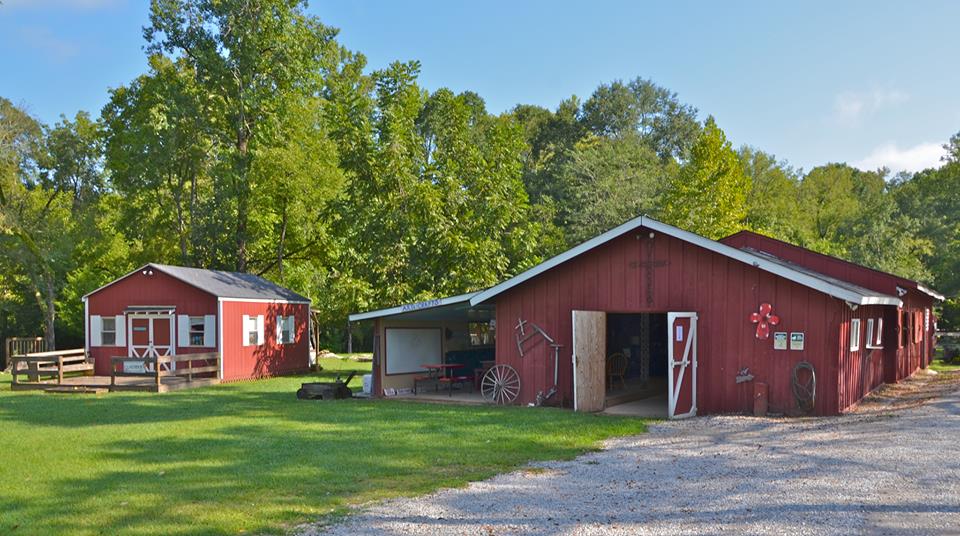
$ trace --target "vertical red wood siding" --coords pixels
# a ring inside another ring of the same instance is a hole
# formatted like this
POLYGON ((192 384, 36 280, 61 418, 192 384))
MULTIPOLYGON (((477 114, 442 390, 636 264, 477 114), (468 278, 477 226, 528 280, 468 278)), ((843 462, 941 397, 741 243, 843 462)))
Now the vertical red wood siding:
POLYGON ((224 381, 258 378, 305 371, 309 369, 308 304, 271 303, 238 301, 222 301, 223 325, 223 338, 222 343, 224 351, 223 377, 224 381), (244 336, 243 315, 253 316, 264 315, 264 343, 260 345, 243 346, 244 336), (291 316, 295 317, 295 343, 279 345, 277 341, 277 316, 291 316))
POLYGON ((532 402, 538 392, 547 390, 553 383, 553 351, 545 341, 533 339, 525 345, 525 357, 520 357, 516 344, 514 327, 520 319, 539 325, 561 345, 557 401, 568 407, 572 398, 572 310, 589 310, 623 313, 686 311, 698 313, 698 410, 700 414, 751 411, 753 384, 735 384, 738 370, 748 366, 756 381, 769 384, 770 411, 793 412, 795 405, 791 389, 791 372, 796 363, 806 360, 814 365, 818 377, 816 414, 836 414, 844 408, 839 392, 838 341, 840 325, 848 308, 842 301, 686 242, 658 233, 654 239, 647 238, 650 230, 643 228, 619 237, 527 281, 497 296, 497 361, 517 368, 522 380, 520 403, 532 402), (756 340, 754 326, 747 318, 767 301, 782 319, 775 331, 804 331, 806 348, 802 351, 773 350, 773 339, 756 340), (646 268, 639 264, 647 260, 647 249, 652 247, 654 260, 667 260, 670 265, 654 269, 653 304, 647 302, 646 268))
MULTIPOLYGON (((197 352, 222 351, 224 381, 255 378, 302 371, 309 369, 308 305, 243 301, 223 301, 222 306, 223 313, 222 324, 218 312, 218 298, 210 294, 155 269, 152 276, 135 273, 88 296, 88 315, 119 316, 130 306, 174 306, 176 310, 171 321, 176 322, 176 315, 204 316, 217 315, 216 327, 224 331, 216 339, 217 348, 195 347, 177 347, 176 354, 197 352), (260 346, 243 346, 242 315, 264 315, 264 344, 260 346), (276 337, 276 318, 278 316, 295 316, 296 333, 294 344, 278 345, 276 337)), ((110 375, 110 356, 127 355, 127 347, 90 347, 90 352, 95 362, 95 374, 110 375)), ((177 342, 175 329, 173 343, 177 342)), ((86 333, 88 345, 91 336, 86 333)))
MULTIPOLYGON (((924 315, 925 310, 932 310, 934 301, 932 297, 917 290, 916 282, 805 249, 801 247, 748 231, 742 231, 720 241, 726 244, 738 248, 747 247, 766 252, 781 258, 819 272, 875 291, 898 297, 897 286, 908 290, 901 298, 904 303, 902 309, 910 315, 924 315)), ((927 366, 932 352, 933 344, 933 329, 924 327, 922 341, 911 341, 906 345, 891 344, 889 348, 885 347, 884 374, 885 382, 896 382, 910 376, 920 368, 927 366)), ((897 327, 897 336, 903 327, 900 318, 887 311, 884 315, 884 326, 897 327)), ((845 362, 852 366, 854 362, 845 362)))
MULTIPOLYGON (((112 316, 123 315, 125 309, 131 306, 176 306, 176 314, 199 316, 217 314, 217 298, 207 293, 159 271, 155 270, 152 276, 135 273, 112 284, 88 296, 88 315, 112 316)), ((127 347, 104 347, 90 347, 90 353, 95 362, 95 374, 100 375, 110 375, 110 357, 127 355, 127 347)), ((195 351, 209 352, 215 349, 203 348, 195 351)), ((86 333, 87 344, 91 343, 90 334, 86 333)), ((186 353, 177 348, 177 353, 186 353)), ((176 343, 176 332, 174 332, 174 343, 176 343)), ((127 333, 127 338, 133 334, 127 333)))

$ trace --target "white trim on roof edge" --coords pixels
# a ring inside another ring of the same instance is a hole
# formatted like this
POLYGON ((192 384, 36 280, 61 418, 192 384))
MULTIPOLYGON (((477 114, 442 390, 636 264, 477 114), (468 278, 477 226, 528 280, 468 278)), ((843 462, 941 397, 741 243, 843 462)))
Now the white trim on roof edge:
POLYGON ((479 304, 556 266, 638 228, 645 227, 755 267, 842 300, 861 305, 893 305, 902 306, 902 301, 896 297, 879 294, 867 296, 823 281, 796 270, 766 260, 752 254, 655 220, 647 216, 640 216, 593 238, 522 273, 487 290, 477 293, 470 301, 472 305, 479 304))
POLYGON ((945 296, 934 290, 922 284, 917 283, 917 290, 934 298, 940 301, 944 301, 946 299, 945 296))
POLYGON ((262 303, 285 304, 305 304, 309 305, 313 303, 308 300, 292 300, 276 299, 254 298, 244 298, 222 297, 217 296, 219 300, 225 302, 245 302, 262 303))
POLYGON ((479 293, 473 292, 454 296, 406 304, 389 308, 353 314, 349 315, 348 319, 352 322, 395 315, 403 313, 429 309, 466 302, 479 293))

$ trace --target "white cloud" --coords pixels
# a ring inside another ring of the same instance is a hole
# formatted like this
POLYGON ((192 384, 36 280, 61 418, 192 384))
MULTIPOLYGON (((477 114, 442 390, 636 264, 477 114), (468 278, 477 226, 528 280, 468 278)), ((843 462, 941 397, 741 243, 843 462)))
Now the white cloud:
POLYGON ((887 143, 876 148, 862 160, 853 163, 854 167, 867 171, 872 171, 884 167, 888 168, 894 173, 905 171, 914 172, 933 167, 934 168, 940 167, 943 163, 941 159, 946 153, 941 143, 922 143, 914 146, 901 149, 895 143, 887 143))
POLYGON ((20 35, 25 45, 42 52, 50 58, 56 61, 65 61, 79 54, 79 48, 76 44, 61 38, 52 32, 48 27, 36 26, 34 27, 27 27, 20 30, 20 35))
POLYGON ((855 125, 865 116, 871 115, 884 108, 904 102, 909 99, 909 95, 899 90, 888 90, 877 89, 867 92, 844 92, 837 95, 834 100, 834 113, 833 117, 836 122, 846 125, 855 125))

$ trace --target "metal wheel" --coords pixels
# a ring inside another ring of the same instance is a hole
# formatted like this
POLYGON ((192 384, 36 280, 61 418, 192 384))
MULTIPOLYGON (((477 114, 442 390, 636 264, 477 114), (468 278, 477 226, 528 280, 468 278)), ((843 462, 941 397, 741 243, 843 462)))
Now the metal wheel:
POLYGON ((513 402, 517 399, 520 389, 520 379, 518 373, 513 367, 503 364, 498 364, 487 371, 482 380, 481 387, 481 392, 484 398, 498 404, 508 404, 513 402))

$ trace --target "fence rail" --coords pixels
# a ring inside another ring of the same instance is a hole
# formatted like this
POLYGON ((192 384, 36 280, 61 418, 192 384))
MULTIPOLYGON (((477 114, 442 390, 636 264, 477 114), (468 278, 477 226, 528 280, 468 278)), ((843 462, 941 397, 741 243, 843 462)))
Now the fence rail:
POLYGON ((195 375, 219 372, 219 364, 220 354, 216 352, 205 353, 185 354, 173 356, 139 357, 117 356, 111 357, 111 389, 117 389, 122 387, 115 382, 117 377, 147 377, 153 379, 159 391, 164 377, 185 377, 187 382, 192 382, 195 375), (143 365, 143 371, 128 371, 126 363, 139 363, 143 365), (187 363, 186 369, 176 367, 179 363, 187 363), (163 369, 162 365, 168 365, 167 370, 163 369), (196 366, 195 362, 203 362, 196 366))
POLYGON ((3 359, 0 363, 0 370, 6 370, 12 366, 12 358, 15 356, 21 356, 33 353, 47 351, 46 341, 41 337, 9 337, 5 339, 3 359))
POLYGON ((57 384, 63 384, 64 373, 81 372, 91 375, 95 366, 88 361, 85 349, 79 349, 59 350, 29 353, 25 355, 15 355, 11 359, 12 386, 24 385, 57 384), (18 378, 22 375, 27 375, 27 382, 23 382, 18 378))

